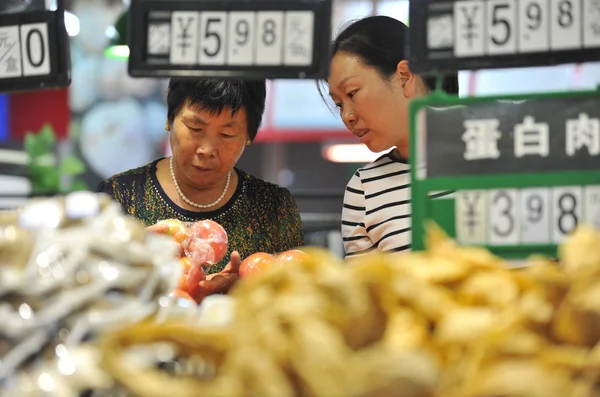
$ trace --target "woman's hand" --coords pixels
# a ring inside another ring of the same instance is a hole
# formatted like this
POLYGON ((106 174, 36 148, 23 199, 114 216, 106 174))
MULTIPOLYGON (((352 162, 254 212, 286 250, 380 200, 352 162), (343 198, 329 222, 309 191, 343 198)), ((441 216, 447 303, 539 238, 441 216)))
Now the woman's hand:
MULTIPOLYGON (((146 231, 150 233, 168 235, 170 232, 170 227, 168 224, 162 223, 159 223, 152 225, 145 228, 146 231)), ((180 244, 179 258, 181 258, 185 255, 185 251, 182 245, 180 244)))
POLYGON ((170 230, 170 228, 168 224, 160 223, 158 223, 151 226, 146 227, 146 231, 151 233, 162 234, 168 234, 170 230))
POLYGON ((227 293, 237 280, 239 277, 239 269, 242 261, 238 252, 236 251, 231 253, 230 261, 223 270, 219 273, 208 275, 206 280, 200 281, 199 285, 200 287, 198 294, 194 297, 196 302, 199 303, 207 296, 215 294, 222 294, 227 293))

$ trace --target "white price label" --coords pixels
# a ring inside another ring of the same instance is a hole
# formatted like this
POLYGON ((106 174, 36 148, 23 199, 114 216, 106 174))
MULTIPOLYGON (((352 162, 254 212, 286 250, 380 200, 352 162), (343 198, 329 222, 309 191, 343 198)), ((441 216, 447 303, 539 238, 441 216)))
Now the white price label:
POLYGON ((545 52, 549 51, 549 45, 548 24, 550 16, 549 0, 520 0, 519 5, 518 17, 519 23, 519 42, 518 46, 521 53, 540 52, 545 52))
POLYGON ((474 190, 470 191, 459 191, 456 193, 455 206, 455 223, 457 239, 461 244, 486 244, 487 240, 488 224, 488 192, 481 190, 474 190))
POLYGON ((454 21, 455 43, 454 51, 456 57, 473 57, 485 55, 485 41, 484 37, 485 27, 485 11, 484 2, 480 0, 474 1, 459 1, 454 3, 454 21))
POLYGON ((584 16, 584 26, 583 30, 584 47, 600 47, 600 0, 583 0, 584 16))
POLYGON ((226 52, 226 34, 227 28, 226 26, 227 12, 203 12, 200 17, 199 60, 199 65, 224 65, 226 52))
POLYGON ((585 189, 585 223, 592 226, 596 228, 600 231, 600 184, 595 186, 587 186, 583 189, 585 189))
POLYGON ((257 19, 256 54, 255 63, 262 66, 274 66, 281 65, 282 61, 283 25, 284 19, 283 12, 275 11, 267 11, 265 12, 258 12, 257 19))
POLYGON ((427 49, 440 49, 451 48, 454 44, 454 18, 450 15, 445 15, 441 16, 430 16, 427 22, 427 49))
POLYGON ((48 28, 47 23, 37 23, 33 24, 21 25, 20 29, 21 39, 21 50, 23 66, 23 76, 29 76, 49 75, 51 71, 50 55, 48 35, 48 28))
POLYGON ((517 14, 517 6, 514 0, 489 0, 487 4, 487 19, 488 23, 487 38, 487 53, 492 55, 505 54, 512 54, 516 52, 517 22, 516 16, 517 14))
POLYGON ((490 245, 506 245, 517 244, 519 239, 519 210, 518 191, 514 189, 503 189, 499 190, 494 190, 490 191, 489 200, 490 219, 489 236, 490 245))
POLYGON ((151 23, 148 27, 147 43, 147 47, 148 54, 153 55, 168 55, 170 48, 171 34, 170 30, 172 25, 168 23, 151 23))
POLYGON ((8 26, 6 27, 0 27, 0 79, 20 77, 22 75, 21 50, 19 42, 19 26, 8 26))
POLYGON ((550 26, 551 32, 551 46, 553 50, 574 50, 582 47, 582 36, 581 38, 582 27, 581 0, 551 0, 551 22, 550 26))
POLYGON ((171 43, 170 64, 192 65, 197 63, 198 57, 199 13, 195 12, 180 11, 172 12, 171 21, 171 43))
POLYGON ((253 12, 231 12, 229 15, 227 41, 227 63, 230 65, 252 65, 254 62, 254 47, 256 27, 256 14, 253 12))
POLYGON ((549 189, 543 188, 530 188, 520 190, 520 220, 521 236, 520 240, 522 244, 550 244, 550 209, 551 205, 550 200, 550 193, 549 189))
POLYGON ((564 238, 576 229, 582 218, 583 209, 582 194, 582 188, 578 186, 571 186, 569 187, 562 187, 554 188, 552 192, 553 210, 553 224, 552 228, 553 234, 553 242, 560 245, 564 240, 564 238))
POLYGON ((307 66, 312 64, 313 58, 314 22, 314 12, 310 11, 294 11, 285 13, 285 29, 284 64, 287 66, 307 66))

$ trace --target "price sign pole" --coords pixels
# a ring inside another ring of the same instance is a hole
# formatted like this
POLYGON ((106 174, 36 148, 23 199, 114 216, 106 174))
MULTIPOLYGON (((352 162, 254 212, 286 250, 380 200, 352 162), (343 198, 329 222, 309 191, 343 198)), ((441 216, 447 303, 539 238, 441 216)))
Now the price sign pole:
POLYGON ((56 11, 37 11, 9 14, 0 14, 0 92, 22 91, 65 87, 69 85, 71 80, 70 49, 70 44, 64 21, 64 8, 63 1, 59 1, 56 11))
MULTIPOLYGON (((584 223, 600 228, 600 91, 471 98, 452 97, 440 92, 412 102, 410 116, 411 129, 412 227, 413 250, 424 250, 424 224, 432 219, 461 244, 485 247, 500 257, 518 260, 535 253, 555 256, 557 246, 579 225, 584 223), (453 191, 451 195, 437 193, 453 191)), ((411 30, 421 33, 410 38, 412 68, 421 73, 442 73, 461 70, 558 64, 600 59, 600 2, 593 0, 413 0, 410 5, 411 30)))
POLYGON ((166 77, 170 76, 191 77, 248 78, 322 78, 327 76, 331 34, 332 0, 132 0, 129 16, 130 31, 129 44, 130 49, 129 74, 135 77, 166 77))

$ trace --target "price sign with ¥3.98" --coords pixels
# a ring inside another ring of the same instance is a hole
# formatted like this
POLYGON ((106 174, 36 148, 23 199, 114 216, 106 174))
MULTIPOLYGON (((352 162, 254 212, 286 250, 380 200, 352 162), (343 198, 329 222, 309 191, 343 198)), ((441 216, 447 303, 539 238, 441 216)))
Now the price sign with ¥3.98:
POLYGON ((535 253, 555 255, 557 246, 580 225, 585 224, 600 228, 600 91, 557 94, 478 98, 457 98, 435 93, 429 97, 417 100, 411 106, 411 152, 418 155, 411 157, 412 169, 413 250, 423 249, 423 227, 425 220, 433 220, 460 243, 485 247, 500 256, 513 259, 521 259, 535 253), (452 192, 444 195, 434 194, 440 191, 452 192))
POLYGON ((130 44, 129 73, 136 77, 169 77, 274 78, 323 78, 327 75, 331 32, 332 0, 132 0, 129 17, 131 27, 130 44))

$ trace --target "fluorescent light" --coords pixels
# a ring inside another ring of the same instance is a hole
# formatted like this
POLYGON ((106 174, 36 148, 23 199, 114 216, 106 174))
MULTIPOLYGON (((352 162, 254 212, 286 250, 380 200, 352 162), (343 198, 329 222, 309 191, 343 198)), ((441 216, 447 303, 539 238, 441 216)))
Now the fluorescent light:
POLYGON ((324 158, 332 162, 341 163, 369 163, 375 160, 387 152, 373 153, 365 145, 359 144, 333 144, 325 146, 322 150, 322 154, 324 158))
POLYGON ((80 32, 80 22, 78 17, 74 14, 68 11, 65 11, 64 19, 67 32, 70 37, 74 37, 78 35, 80 32))
POLYGON ((130 48, 126 45, 114 45, 116 46, 111 46, 106 49, 105 54, 106 57, 111 58, 124 60, 128 59, 130 52, 130 48))

